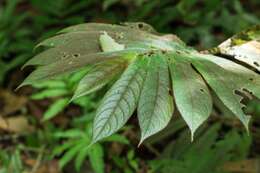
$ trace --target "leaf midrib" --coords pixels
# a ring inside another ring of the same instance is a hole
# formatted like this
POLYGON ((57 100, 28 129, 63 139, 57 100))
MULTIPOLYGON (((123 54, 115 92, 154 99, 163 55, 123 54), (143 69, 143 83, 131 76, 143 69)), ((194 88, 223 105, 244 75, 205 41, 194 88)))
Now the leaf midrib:
MULTIPOLYGON (((120 98, 116 101, 116 105, 118 105, 118 106, 114 106, 114 107, 111 113, 109 114, 112 115, 108 117, 106 122, 101 128, 99 131, 99 133, 103 131, 105 127, 106 125, 107 127, 107 125, 111 119, 111 117, 115 115, 115 112, 117 108, 119 105, 120 101, 121 102, 128 90, 127 88, 132 88, 129 86, 131 86, 130 84, 133 82, 136 77, 136 74, 138 74, 139 70, 137 69, 134 74, 129 81, 129 85, 127 85, 126 88, 120 96, 120 98)), ((133 94, 134 96, 134 93, 133 94)), ((136 100, 135 101, 136 103, 136 100)))
MULTIPOLYGON (((188 82, 187 82, 189 78, 187 76, 189 75, 186 75, 185 70, 184 72, 182 67, 181 69, 183 70, 180 70, 186 80, 182 80, 185 82, 188 89, 188 93, 190 93, 187 95, 190 95, 189 99, 191 102, 191 109, 194 110, 194 103, 192 98, 194 98, 192 92, 191 93, 191 88, 188 82)), ((191 127, 191 131, 193 131, 194 119, 194 111, 191 112, 192 118, 191 116, 192 123, 190 129, 191 127)), ((190 65, 190 63, 187 64, 190 65)))
MULTIPOLYGON (((159 83, 160 78, 159 73, 159 71, 157 71, 156 74, 156 78, 158 82, 157 83, 156 90, 156 94, 155 98, 153 102, 154 102, 153 107, 152 113, 151 117, 155 115, 155 108, 157 104, 158 97, 159 93, 158 95, 159 87, 160 87, 158 83, 159 83)), ((147 120, 149 121, 147 122, 149 122, 147 127, 146 127, 144 135, 145 133, 145 136, 151 124, 152 118, 151 118, 147 120)))
MULTIPOLYGON (((108 68, 101 73, 103 73, 110 77, 112 75, 118 72, 119 70, 119 69, 123 68, 124 64, 124 62, 120 63, 119 63, 111 68, 108 68)), ((96 75, 95 76, 93 76, 91 77, 92 79, 95 78, 95 77, 96 76, 96 82, 92 82, 95 84, 93 86, 97 84, 104 82, 99 80, 102 79, 101 75, 96 75)), ((96 71, 93 73, 95 73, 99 72, 97 68, 96 71)), ((100 68, 102 68, 101 66, 100 68)))

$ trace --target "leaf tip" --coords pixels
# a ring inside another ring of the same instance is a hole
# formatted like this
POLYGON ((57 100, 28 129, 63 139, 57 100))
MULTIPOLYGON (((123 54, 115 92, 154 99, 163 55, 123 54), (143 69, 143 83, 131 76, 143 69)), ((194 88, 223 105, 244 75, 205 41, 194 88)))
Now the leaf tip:
POLYGON ((21 70, 23 70, 28 66, 37 65, 37 61, 36 63, 34 58, 33 58, 29 60, 21 67, 21 70))
POLYGON ((143 143, 143 141, 146 139, 141 139, 139 142, 137 147, 139 148, 143 143))
POLYGON ((31 84, 28 82, 26 82, 26 79, 25 81, 21 83, 18 87, 15 88, 15 92, 16 92, 21 88, 25 86, 31 84))
POLYGON ((188 126, 190 130, 191 134, 191 142, 195 141, 194 140, 195 131, 197 130, 198 126, 196 127, 192 126, 188 126))
POLYGON ((24 68, 28 66, 28 65, 27 61, 21 68, 21 70, 22 70, 26 69, 24 68))
POLYGON ((191 133, 191 142, 195 141, 194 140, 194 133, 191 133))
POLYGON ((82 93, 79 88, 77 88, 74 94, 70 100, 69 103, 70 103, 79 98, 87 95, 92 92, 88 92, 82 93))
POLYGON ((150 136, 143 134, 142 133, 141 138, 138 144, 138 148, 142 145, 145 140, 150 136))
POLYGON ((250 134, 249 128, 249 124, 251 117, 252 116, 246 116, 246 120, 244 124, 243 122, 245 128, 248 135, 250 134))

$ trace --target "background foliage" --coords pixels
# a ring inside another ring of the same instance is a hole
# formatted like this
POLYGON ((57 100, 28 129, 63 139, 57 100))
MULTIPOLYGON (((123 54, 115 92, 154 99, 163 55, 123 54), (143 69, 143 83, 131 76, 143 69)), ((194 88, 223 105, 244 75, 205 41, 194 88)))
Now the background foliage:
POLYGON ((195 170, 199 173, 203 173, 206 169, 217 172, 256 172, 254 165, 258 163, 259 150, 256 146, 260 144, 259 128, 260 120, 259 101, 250 102, 246 111, 255 113, 251 127, 251 137, 247 136, 238 122, 231 118, 225 119, 216 112, 206 126, 210 126, 210 130, 206 134, 202 127, 194 143, 190 144, 187 128, 177 114, 169 127, 158 135, 152 138, 139 148, 135 148, 139 138, 136 119, 130 119, 132 126, 126 127, 116 135, 106 139, 91 149, 84 149, 89 141, 89 136, 95 109, 106 89, 94 94, 76 100, 67 107, 70 98, 80 77, 86 70, 70 76, 64 76, 59 79, 38 84, 34 89, 28 87, 13 93, 14 88, 19 84, 30 69, 21 72, 20 67, 37 52, 33 52, 34 45, 44 39, 55 34, 59 30, 70 25, 86 22, 98 22, 117 23, 127 21, 144 21, 154 26, 159 32, 174 33, 187 43, 200 49, 210 48, 236 33, 252 25, 260 23, 260 2, 256 0, 245 1, 233 0, 226 1, 216 0, 207 1, 195 0, 166 0, 162 1, 158 0, 149 1, 145 0, 54 0, 5 0, 0 2, 0 78, 1 86, 0 127, 1 131, 0 144, 1 149, 0 156, 0 173, 11 172, 17 173, 26 172, 48 173, 81 171, 82 173, 94 171, 98 173, 107 172, 175 172, 180 173, 195 170), (63 167, 62 171, 58 169, 59 165, 63 167), (69 164, 72 160, 76 164, 69 164), (198 159, 204 161, 198 163, 198 159), (215 162, 220 160, 224 162, 215 162))

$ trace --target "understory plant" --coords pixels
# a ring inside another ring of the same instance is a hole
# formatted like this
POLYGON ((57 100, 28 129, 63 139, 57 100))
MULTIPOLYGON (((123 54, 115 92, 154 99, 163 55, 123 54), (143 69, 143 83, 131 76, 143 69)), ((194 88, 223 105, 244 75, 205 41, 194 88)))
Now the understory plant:
POLYGON ((208 127, 204 126, 200 129, 196 135, 196 139, 193 143, 189 143, 189 134, 187 130, 183 130, 178 138, 165 146, 163 151, 159 158, 154 160, 150 162, 151 168, 151 172, 158 173, 167 173, 173 170, 176 172, 181 173, 191 172, 196 173, 210 172, 217 173, 230 172, 225 167, 225 163, 246 159, 250 150, 251 138, 245 133, 240 134, 237 129, 233 129, 224 134, 223 139, 219 139, 219 134, 221 130, 222 125, 219 123, 215 123, 208 127), (206 131, 205 128, 209 128, 206 131))
POLYGON ((213 101, 215 97, 236 117, 240 120, 247 130, 250 117, 243 112, 244 105, 241 101, 243 97, 260 98, 260 80, 259 76, 260 68, 260 55, 259 51, 260 39, 260 27, 256 26, 234 36, 213 49, 200 52, 188 46, 175 35, 158 33, 153 27, 145 23, 123 23, 119 25, 96 23, 87 23, 66 28, 60 31, 57 35, 38 44, 35 48, 42 47, 47 49, 26 63, 24 67, 31 65, 37 66, 36 70, 30 74, 20 86, 37 83, 44 80, 48 80, 67 73, 72 73, 88 66, 90 70, 81 79, 71 100, 87 95, 100 89, 112 81, 115 81, 113 85, 107 92, 97 109, 93 124, 91 145, 113 134, 123 126, 136 110, 141 130, 140 144, 149 137, 165 128, 170 121, 174 111, 178 110, 190 129, 192 140, 195 132, 202 123, 207 120, 213 110, 213 101))

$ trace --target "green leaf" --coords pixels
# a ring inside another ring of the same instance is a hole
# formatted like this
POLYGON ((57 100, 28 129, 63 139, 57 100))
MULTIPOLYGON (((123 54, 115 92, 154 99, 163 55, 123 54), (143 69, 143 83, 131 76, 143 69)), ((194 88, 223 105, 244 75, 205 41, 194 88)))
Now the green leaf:
POLYGON ((43 121, 45 121, 49 120, 54 117, 66 107, 69 102, 69 99, 67 98, 62 98, 64 99, 59 99, 51 105, 48 109, 44 114, 43 117, 43 121))
POLYGON ((120 74, 127 65, 127 61, 123 59, 117 59, 119 60, 115 60, 103 62, 97 64, 89 71, 85 77, 83 77, 78 85, 78 86, 72 99, 73 100, 80 97, 91 93, 101 88, 114 78, 116 75, 120 74))
MULTIPOLYGON (((131 52, 126 50, 127 51, 120 51, 114 52, 93 54, 89 54, 84 56, 80 56, 76 58, 61 60, 51 64, 44 66, 42 66, 38 68, 28 76, 25 80, 19 87, 26 85, 35 83, 42 80, 51 79, 54 77, 67 73, 73 72, 78 70, 87 65, 109 60, 115 59, 121 56, 129 54, 131 52)), ((31 62, 27 62, 31 65, 35 65, 35 63, 41 63, 41 60, 38 61, 36 58, 34 62, 33 61, 34 57, 31 62)), ((42 59, 44 63, 45 63, 45 59, 42 59)))
POLYGON ((64 33, 75 32, 79 32, 96 31, 114 31, 116 30, 120 32, 126 31, 128 30, 124 27, 119 25, 110 24, 98 23, 82 23, 84 24, 73 25, 75 26, 70 26, 61 30, 59 33, 64 33))
POLYGON ((241 102, 242 97, 236 94, 235 91, 238 90, 237 85, 240 81, 236 81, 237 77, 228 71, 214 63, 208 60, 200 58, 201 57, 196 57, 192 60, 193 64, 203 77, 209 85, 215 92, 219 99, 224 103, 226 107, 232 111, 243 124, 248 131, 248 125, 250 118, 249 116, 245 115, 242 109, 243 106, 241 102))
POLYGON ((70 92, 66 89, 64 88, 60 88, 58 89, 50 89, 44 90, 40 92, 36 93, 31 96, 32 99, 38 100, 48 98, 60 96, 62 96, 69 93, 70 92))
MULTIPOLYGON (((64 29, 59 33, 75 34, 79 33, 78 34, 82 33, 92 35, 96 32, 100 33, 105 31, 118 43, 126 45, 127 48, 131 47, 138 48, 140 43, 141 44, 147 48, 152 48, 150 47, 165 49, 171 49, 172 51, 172 47, 168 44, 170 44, 170 40, 163 36, 162 37, 151 33, 146 31, 152 29, 152 27, 147 24, 143 25, 145 27, 141 29, 140 29, 137 23, 138 27, 132 27, 128 25, 130 24, 124 24, 128 26, 126 26, 109 24, 97 23, 84 23, 86 24, 81 24, 73 26, 64 29)), ((132 26, 137 25, 135 24, 131 24, 132 26)))
POLYGON ((105 142, 117 142, 123 144, 128 145, 131 143, 129 141, 125 136, 117 134, 114 134, 108 137, 103 140, 105 142))
POLYGON ((78 143, 67 151, 64 155, 59 161, 59 166, 62 168, 73 159, 76 155, 76 154, 80 152, 82 148, 87 144, 83 143, 80 143, 82 142, 78 143))
MULTIPOLYGON (((234 89, 238 90, 242 92, 246 89, 252 93, 254 95, 260 99, 260 86, 259 88, 260 82, 260 75, 251 70, 239 64, 233 62, 229 60, 215 56, 210 55, 194 54, 195 57, 199 56, 201 58, 206 61, 210 61, 219 66, 219 67, 216 68, 222 67, 221 70, 226 70, 232 78, 233 80, 234 89)), ((229 80, 229 78, 226 78, 226 80, 229 80)))
POLYGON ((138 172, 138 159, 135 158, 135 155, 134 150, 130 150, 127 154, 127 159, 129 164, 134 170, 138 172))
POLYGON ((130 117, 134 111, 136 107, 139 97, 143 83, 146 73, 143 69, 146 63, 146 59, 141 57, 137 57, 137 59, 133 62, 129 66, 118 81, 111 88, 104 97, 101 104, 98 109, 94 121, 93 130, 93 134, 92 143, 94 143, 101 139, 111 135, 123 126, 130 117))
POLYGON ((71 138, 80 137, 84 137, 84 134, 81 130, 77 129, 70 129, 65 131, 54 133, 54 137, 59 138, 71 138))
MULTIPOLYGON (((151 29, 154 30, 150 25, 143 23, 134 23, 128 24, 124 24, 127 26, 105 24, 97 23, 87 23, 70 27, 65 29, 60 32, 61 34, 45 40, 37 45, 37 47, 41 46, 54 47, 53 51, 57 53, 79 53, 77 54, 95 53, 100 52, 100 45, 99 38, 104 43, 110 40, 108 45, 111 47, 112 45, 116 45, 120 47, 122 48, 115 50, 122 50, 124 44, 126 49, 131 48, 140 48, 140 44, 141 46, 147 49, 151 49, 151 47, 165 47, 169 48, 171 47, 164 43, 167 42, 165 38, 149 33, 151 29), (143 32, 148 30, 149 32, 143 32), (104 32, 108 34, 106 36, 104 32), (163 42, 160 40, 164 40, 163 42)), ((103 47, 101 43, 101 47, 103 47)))
POLYGON ((101 31, 111 32, 115 32, 115 31, 119 33, 130 33, 134 32, 135 34, 132 38, 138 37, 144 39, 148 39, 143 36, 142 38, 141 35, 151 35, 143 31, 155 32, 154 28, 148 24, 141 22, 125 22, 121 24, 123 25, 106 24, 102 23, 87 23, 71 26, 64 29, 59 32, 60 33, 83 32, 98 31, 103 32, 101 31))
POLYGON ((174 93, 175 100, 177 107, 185 121, 188 125, 191 131, 191 138, 193 141, 193 137, 196 130, 209 116, 212 110, 212 101, 210 93, 207 86, 204 81, 202 77, 192 68, 192 64, 188 61, 186 57, 176 54, 172 54, 173 58, 171 60, 170 64, 170 68, 172 79, 172 85, 174 93))
POLYGON ((103 173, 105 172, 104 167, 105 169, 104 156, 104 152, 102 146, 99 144, 94 144, 91 148, 90 153, 89 151, 89 156, 90 162, 92 167, 95 172, 96 173, 103 173))
POLYGON ((92 148, 93 147, 84 147, 79 153, 76 157, 75 162, 75 166, 77 171, 79 172, 82 165, 84 161, 88 155, 90 151, 92 148))
MULTIPOLYGON (((118 30, 114 30, 86 31, 73 32, 64 34, 61 34, 45 40, 37 45, 36 48, 40 46, 50 47, 55 51, 59 50, 61 52, 68 52, 85 54, 101 52, 102 44, 99 43, 104 43, 108 41, 120 47, 122 47, 118 50, 123 50, 122 48, 139 48, 140 44, 149 49, 151 45, 157 46, 158 40, 156 40, 160 37, 154 35, 124 27, 124 30, 120 31, 118 30), (104 37, 104 32, 108 34, 104 37), (117 45, 120 44, 121 46, 117 45), (91 42, 88 41, 91 40, 91 42)), ((110 46, 111 48, 111 43, 110 46)), ((108 50, 111 51, 113 50, 108 50)))
POLYGON ((66 150, 73 147, 75 144, 76 146, 77 141, 73 140, 69 141, 68 141, 60 145, 59 145, 53 149, 51 156, 51 158, 55 158, 53 157, 60 155, 66 150))
POLYGON ((48 47, 54 47, 61 50, 63 49, 71 51, 76 50, 80 50, 83 52, 90 53, 94 53, 99 52, 101 51, 98 39, 99 37, 102 33, 101 31, 93 31, 89 32, 80 32, 63 34, 57 35, 53 37, 47 39, 37 44, 36 47, 37 48, 41 46, 48 47), (90 42, 86 42, 86 40, 93 40, 90 42), (67 46, 70 45, 71 47, 67 46))
POLYGON ((36 88, 42 89, 45 88, 57 88, 55 89, 60 88, 66 88, 66 83, 64 81, 58 80, 48 80, 50 81, 41 82, 33 84, 33 87, 36 88))
POLYGON ((141 94, 140 99, 138 105, 138 118, 141 130, 141 139, 139 145, 147 138, 152 135, 156 133, 166 127, 170 120, 172 116, 173 112, 173 99, 169 93, 170 87, 169 75, 167 62, 165 57, 159 54, 160 55, 154 55, 149 57, 149 61, 147 74, 141 94))

